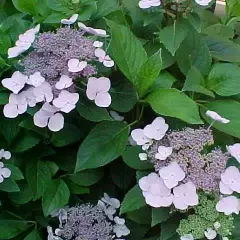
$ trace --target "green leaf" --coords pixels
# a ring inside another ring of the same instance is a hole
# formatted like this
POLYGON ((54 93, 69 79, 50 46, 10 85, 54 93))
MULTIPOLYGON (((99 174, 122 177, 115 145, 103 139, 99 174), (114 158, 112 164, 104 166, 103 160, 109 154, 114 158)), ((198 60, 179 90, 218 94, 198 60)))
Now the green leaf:
POLYGON ((150 225, 151 221, 151 210, 150 206, 147 205, 141 208, 131 212, 127 212, 126 214, 126 218, 129 219, 134 222, 139 224, 143 224, 150 225))
POLYGON ((132 183, 135 183, 135 171, 129 167, 121 161, 115 161, 110 167, 110 173, 112 181, 114 182, 116 186, 117 186, 125 191, 127 191, 132 185, 132 183))
POLYGON ((137 185, 131 189, 125 196, 123 201, 121 205, 120 211, 120 215, 121 214, 133 211, 145 206, 146 205, 145 200, 142 194, 142 192, 138 185, 137 185))
POLYGON ((19 192, 20 190, 18 186, 15 181, 10 178, 6 178, 8 179, 3 179, 5 180, 1 183, 0 184, 0 191, 9 192, 9 193, 14 192, 19 192))
POLYGON ((72 194, 86 194, 90 193, 89 187, 86 187, 78 185, 72 182, 67 179, 65 179, 66 181, 66 183, 69 189, 72 194))
POLYGON ((104 121, 95 126, 89 134, 85 139, 81 145, 78 152, 76 165, 75 172, 86 169, 95 168, 103 166, 111 162, 120 156, 124 150, 127 142, 129 128, 127 124, 120 122, 116 122, 104 121))
POLYGON ((160 42, 164 44, 164 45, 170 53, 174 56, 177 50, 180 46, 180 45, 187 35, 188 31, 188 30, 187 26, 181 23, 174 21, 174 24, 166 27, 160 31, 159 36, 160 42))
POLYGON ((24 179, 24 177, 21 171, 20 170, 20 169, 13 165, 7 164, 5 164, 3 165, 11 170, 11 174, 10 178, 13 180, 20 180, 24 179))
POLYGON ((239 93, 240 93, 240 80, 239 82, 240 76, 240 68, 236 65, 228 63, 218 63, 213 66, 213 67, 208 77, 207 84, 208 88, 213 91, 214 91, 219 95, 224 96, 228 96, 235 95, 239 93))
POLYGON ((13 192, 8 194, 9 197, 14 203, 19 204, 23 204, 27 203, 33 199, 33 195, 32 191, 29 186, 28 184, 23 184, 25 185, 20 185, 20 191, 18 192, 13 192))
POLYGON ((144 63, 136 77, 135 83, 139 96, 142 97, 152 85, 155 80, 159 74, 161 70, 162 66, 161 50, 152 55, 145 63, 144 63))
POLYGON ((70 1, 60 0, 46 0, 47 6, 52 9, 52 10, 66 13, 71 14, 71 9, 72 5, 70 1))
POLYGON ((171 209, 167 208, 161 207, 163 208, 152 208, 152 221, 151 225, 152 227, 167 220, 170 216, 170 210, 171 209))
POLYGON ((159 75, 155 80, 151 88, 151 91, 153 91, 157 89, 158 88, 171 88, 173 84, 176 80, 176 78, 168 72, 166 71, 164 71, 159 74, 159 75))
POLYGON ((147 161, 140 161, 139 157, 139 153, 143 152, 140 146, 127 146, 125 150, 122 155, 123 159, 124 162, 130 167, 134 169, 140 170, 151 169, 153 168, 153 164, 147 161))
POLYGON ((61 22, 61 18, 62 20, 65 16, 65 14, 61 13, 52 13, 42 22, 45 23, 52 23, 52 24, 56 23, 60 23, 61 22))
POLYGON ((38 135, 32 132, 29 132, 25 131, 22 135, 21 133, 21 137, 18 138, 16 142, 15 140, 14 146, 12 147, 12 151, 19 153, 19 152, 23 152, 33 147, 39 143, 40 141, 40 139, 38 135))
POLYGON ((208 47, 204 41, 203 40, 201 35, 193 31, 188 34, 188 35, 181 45, 176 54, 176 57, 178 65, 182 73, 187 74, 190 69, 194 66, 195 67, 200 71, 202 75, 207 75, 209 72, 211 67, 212 61, 210 53, 208 47))
POLYGON ((51 179, 51 173, 47 165, 44 161, 38 160, 36 161, 29 161, 26 167, 26 178, 31 189, 35 200, 39 199, 43 194, 45 188, 47 184, 51 179))
POLYGON ((229 40, 224 39, 219 37, 213 36, 206 36, 208 37, 204 37, 204 39, 208 47, 213 58, 215 58, 218 60, 224 61, 227 62, 240 62, 240 46, 237 44, 236 44, 229 40))
POLYGON ((221 24, 215 24, 213 25, 212 25, 206 28, 202 31, 202 33, 212 36, 219 36, 227 38, 233 38, 234 36, 234 29, 228 26, 221 24))
POLYGON ((181 90, 185 91, 189 91, 201 93, 209 96, 214 97, 214 94, 205 87, 205 81, 203 77, 200 72, 199 72, 197 68, 193 67, 189 70, 189 71, 186 77, 186 78, 183 89, 181 90))
POLYGON ((100 122, 104 120, 111 120, 111 118, 109 115, 109 114, 105 108, 101 108, 95 105, 95 103, 91 102, 90 101, 85 99, 81 99, 78 103, 77 106, 77 110, 80 115, 90 121, 96 122, 100 122))
POLYGON ((198 14, 194 12, 190 12, 187 14, 187 18, 190 23, 195 29, 196 31, 200 33, 201 31, 201 20, 198 14))
POLYGON ((58 165, 54 162, 50 161, 45 161, 45 163, 47 166, 52 176, 53 176, 57 173, 59 169, 58 165))
POLYGON ((39 235, 38 231, 36 228, 23 239, 25 240, 41 240, 40 236, 39 235))
POLYGON ((37 0, 12 0, 13 3, 16 9, 21 12, 29 14, 35 16, 33 15, 37 15, 37 7, 36 9, 37 4, 37 0))
POLYGON ((213 121, 207 117, 205 113, 207 109, 215 111, 223 117, 228 119, 231 121, 227 124, 224 124, 216 122, 213 125, 213 127, 218 129, 230 135, 240 138, 240 127, 239 129, 240 123, 240 103, 236 101, 232 100, 220 100, 212 102, 211 102, 205 105, 206 109, 201 109, 201 113, 203 117, 210 125, 213 121))
MULTIPOLYGON (((160 240, 166 240, 172 238, 175 234, 176 236, 176 229, 178 228, 179 224, 179 223, 178 219, 172 219, 172 218, 162 223, 161 226, 160 240)), ((179 239, 179 236, 178 237, 179 239)))
POLYGON ((202 124, 202 120, 200 119, 198 107, 196 103, 186 95, 182 92, 176 89, 159 89, 150 93, 146 100, 151 106, 156 113, 166 116, 175 117, 180 119, 188 123, 193 124, 202 124))
POLYGON ((53 133, 53 135, 51 141, 53 145, 57 147, 61 147, 69 145, 74 143, 78 141, 82 138, 82 132, 78 127, 74 125, 69 123, 65 123, 63 129, 57 132, 53 133))
POLYGON ((117 65, 126 77, 133 83, 135 79, 136 74, 140 69, 143 63, 147 61, 147 55, 141 43, 140 42, 127 27, 118 24, 112 21, 108 20, 107 23, 110 28, 111 32, 111 41, 110 45, 113 57, 117 65))
POLYGON ((112 102, 110 107, 117 111, 122 112, 128 112, 133 108, 137 101, 137 95, 135 90, 132 84, 128 81, 124 79, 115 79, 112 83, 111 89, 110 92, 112 98, 112 102))
POLYGON ((101 180, 104 175, 104 171, 103 173, 102 169, 90 169, 92 170, 87 170, 80 172, 77 173, 70 176, 69 179, 74 183, 81 186, 90 186, 96 183, 101 180))
POLYGON ((98 0, 97 3, 97 12, 93 17, 93 19, 98 19, 103 17, 106 16, 112 12, 116 11, 120 8, 119 7, 117 0, 98 0))
POLYGON ((44 215, 47 216, 49 215, 55 210, 62 207, 67 204, 69 200, 70 194, 68 187, 63 180, 59 179, 55 179, 57 180, 50 181, 47 186, 44 192, 42 200, 42 204, 44 215))
POLYGON ((9 94, 5 93, 0 93, 0 105, 4 105, 8 103, 9 94))
POLYGON ((11 239, 15 237, 21 233, 24 232, 32 226, 32 223, 26 222, 28 221, 15 220, 11 220, 3 219, 5 220, 0 220, 0 239, 2 240, 11 239))

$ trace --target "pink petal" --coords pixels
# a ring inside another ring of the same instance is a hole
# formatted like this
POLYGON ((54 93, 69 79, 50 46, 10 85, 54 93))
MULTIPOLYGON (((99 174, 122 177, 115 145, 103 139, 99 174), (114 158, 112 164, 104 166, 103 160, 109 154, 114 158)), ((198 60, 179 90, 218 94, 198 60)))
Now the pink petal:
POLYGON ((58 113, 57 113, 51 117, 48 124, 49 129, 54 132, 60 131, 64 126, 64 118, 62 114, 58 113))
POLYGON ((140 186, 141 190, 145 191, 149 191, 148 190, 150 186, 149 181, 148 183, 148 179, 145 175, 145 177, 142 177, 139 181, 139 188, 140 186))
POLYGON ((178 197, 174 197, 173 202, 174 206, 178 209, 182 210, 186 210, 188 207, 188 206, 183 200, 182 202, 182 198, 178 197))
POLYGON ((86 94, 88 98, 88 99, 93 100, 95 99, 98 91, 98 85, 97 83, 98 79, 94 77, 90 77, 88 80, 86 94))
POLYGON ((46 112, 41 109, 39 111, 35 113, 33 118, 34 122, 35 125, 41 128, 43 128, 47 126, 49 118, 49 115, 46 113, 48 112, 46 112))
POLYGON ((150 3, 142 0, 139 2, 139 7, 143 9, 146 9, 151 7, 151 5, 149 4, 150 3))
POLYGON ((6 104, 4 107, 3 112, 5 117, 10 118, 16 118, 18 115, 18 110, 17 105, 13 104, 6 104))
POLYGON ((100 107, 106 107, 110 106, 111 102, 111 95, 107 92, 102 92, 98 93, 95 99, 95 104, 100 107))
POLYGON ((95 83, 97 86, 98 92, 106 92, 110 90, 111 84, 110 79, 105 77, 100 77, 100 79, 99 77, 95 83))
POLYGON ((61 108, 61 111, 67 113, 68 113, 73 110, 76 106, 77 105, 67 103, 66 105, 65 103, 65 106, 61 108))
POLYGON ((11 170, 7 168, 2 168, 1 171, 1 175, 5 178, 9 178, 11 174, 11 170))
POLYGON ((109 67, 109 68, 114 66, 114 61, 112 60, 105 60, 104 59, 103 64, 105 67, 109 67))
POLYGON ((229 195, 233 193, 234 192, 229 186, 225 184, 224 184, 221 180, 219 184, 220 190, 220 191, 222 194, 226 194, 229 195))
POLYGON ((94 51, 96 57, 101 58, 105 58, 106 54, 106 53, 103 49, 99 48, 95 49, 95 53, 94 51))

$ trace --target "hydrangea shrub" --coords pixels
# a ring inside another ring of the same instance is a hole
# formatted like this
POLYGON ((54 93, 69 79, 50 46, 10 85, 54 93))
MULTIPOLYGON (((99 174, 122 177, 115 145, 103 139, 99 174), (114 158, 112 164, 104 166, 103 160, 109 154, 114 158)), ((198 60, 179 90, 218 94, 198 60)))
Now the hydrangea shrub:
POLYGON ((235 0, 227 0, 224 14, 220 17, 213 13, 217 2, 213 0, 4 0, 0 2, 0 150, 0 240, 154 240, 174 240, 215 239, 234 240, 239 238, 240 186, 240 97, 240 49, 239 32, 240 3, 235 0))

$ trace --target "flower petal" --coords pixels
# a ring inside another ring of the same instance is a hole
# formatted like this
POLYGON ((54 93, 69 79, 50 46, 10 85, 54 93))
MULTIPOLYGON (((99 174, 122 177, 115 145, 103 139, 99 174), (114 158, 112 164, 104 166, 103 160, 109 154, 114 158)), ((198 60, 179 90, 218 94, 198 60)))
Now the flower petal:
POLYGON ((60 131, 64 126, 64 118, 62 114, 58 113, 55 114, 51 117, 50 117, 48 125, 49 129, 54 132, 60 131))
POLYGON ((97 94, 95 100, 95 104, 100 107, 106 107, 110 106, 111 102, 111 95, 107 92, 101 92, 97 94))

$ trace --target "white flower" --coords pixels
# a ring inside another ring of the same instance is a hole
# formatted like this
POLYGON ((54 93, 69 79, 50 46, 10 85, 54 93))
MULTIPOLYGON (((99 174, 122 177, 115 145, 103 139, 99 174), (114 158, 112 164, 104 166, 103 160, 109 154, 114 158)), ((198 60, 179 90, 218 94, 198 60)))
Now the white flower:
POLYGON ((121 116, 115 111, 110 110, 109 113, 112 118, 117 121, 123 121, 124 119, 125 118, 121 116))
POLYGON ((114 66, 114 62, 110 57, 109 55, 106 55, 106 53, 103 49, 99 48, 98 47, 95 51, 95 56, 98 57, 99 62, 104 63, 102 64, 106 67, 112 67, 114 66))
POLYGON ((213 120, 221 123, 226 124, 230 122, 231 121, 227 119, 222 117, 217 113, 213 111, 208 110, 206 113, 206 115, 212 119, 213 120))
POLYGON ((149 140, 149 142, 144 144, 143 146, 142 144, 142 150, 146 151, 147 150, 151 147, 149 146, 152 146, 153 142, 153 140, 149 140))
POLYGON ((18 56, 22 53, 29 49, 34 41, 35 39, 35 35, 39 32, 40 28, 40 25, 35 26, 37 27, 28 30, 24 33, 19 35, 19 37, 15 44, 17 46, 8 49, 8 58, 13 58, 18 56))
POLYGON ((186 234, 182 236, 181 235, 180 240, 194 240, 194 238, 192 234, 186 234))
POLYGON ((41 76, 41 73, 39 72, 35 72, 34 74, 30 75, 26 82, 26 83, 35 87, 37 87, 41 85, 45 80, 45 78, 41 76))
POLYGON ((234 196, 227 196, 229 197, 224 197, 221 199, 219 201, 216 206, 216 210, 225 214, 226 215, 231 215, 232 213, 239 214, 239 200, 234 196))
POLYGON ((167 207, 171 205, 173 201, 173 196, 170 189, 166 187, 166 186, 161 178, 155 173, 150 173, 149 175, 144 177, 139 180, 139 186, 141 189, 146 202, 149 205, 156 208, 163 207, 167 207))
POLYGON ((26 82, 28 79, 28 77, 20 72, 19 71, 15 71, 12 76, 11 78, 6 78, 2 80, 2 85, 6 88, 10 90, 14 93, 17 94, 24 87, 26 82))
POLYGON ((60 225, 58 226, 63 227, 63 222, 66 222, 67 220, 67 212, 69 209, 69 208, 67 205, 66 207, 54 210, 51 214, 51 217, 58 217, 59 219, 60 225))
POLYGON ((58 96, 58 97, 53 100, 53 105, 59 109, 63 112, 68 113, 73 110, 76 106, 77 101, 78 103, 79 98, 79 94, 77 93, 71 93, 66 90, 62 90, 58 96))
POLYGON ((214 227, 217 231, 221 226, 221 224, 219 222, 215 222, 214 225, 214 227))
POLYGON ((208 6, 208 4, 213 0, 195 0, 196 3, 202 6, 208 6))
POLYGON ((159 0, 140 0, 139 3, 139 7, 143 9, 147 9, 147 8, 159 6, 161 5, 161 1, 159 0))
POLYGON ((107 195, 109 194, 104 193, 104 197, 100 199, 102 200, 100 201, 102 201, 110 206, 115 207, 113 208, 118 209, 120 206, 120 202, 118 199, 114 198, 111 198, 107 195))
POLYGON ((58 82, 55 84, 55 87, 60 90, 70 87, 73 83, 72 78, 71 78, 66 75, 62 75, 58 82))
POLYGON ((53 231, 52 227, 48 226, 47 228, 48 236, 47 240, 61 240, 63 239, 59 237, 54 235, 53 232, 53 231))
POLYGON ((8 151, 3 150, 5 149, 1 149, 0 152, 0 159, 5 158, 3 159, 9 160, 11 157, 11 153, 8 151))
POLYGON ((178 184, 178 182, 182 181, 185 177, 185 173, 182 169, 177 162, 171 162, 168 166, 161 168, 159 171, 160 176, 163 180, 166 186, 170 189, 177 186, 178 184))
POLYGON ((26 100, 28 106, 31 107, 35 107, 37 102, 36 99, 36 95, 35 97, 33 90, 35 89, 32 87, 24 91, 19 94, 20 95, 26 100))
POLYGON ((164 137, 167 131, 169 126, 165 122, 164 118, 160 117, 158 117, 152 122, 153 123, 148 125, 143 129, 144 131, 144 135, 149 138, 151 139, 160 140, 164 137))
POLYGON ((173 191, 174 196, 173 203, 176 208, 181 210, 185 210, 189 207, 187 206, 196 206, 198 203, 198 196, 196 192, 196 188, 194 184, 192 182, 188 182, 184 184, 182 184, 174 188, 173 191))
POLYGON ((147 153, 139 153, 139 159, 142 161, 146 161, 148 156, 147 153))
POLYGON ((118 238, 124 236, 126 236, 130 234, 130 231, 125 224, 125 219, 117 217, 114 217, 114 222, 116 223, 113 228, 113 232, 115 233, 118 238))
POLYGON ((87 62, 85 61, 78 61, 80 60, 73 58, 75 59, 70 59, 68 62, 68 71, 71 72, 75 73, 78 72, 82 71, 87 65, 87 62))
POLYGON ((101 48, 103 46, 103 42, 99 41, 95 41, 93 44, 93 46, 97 48, 101 48))
POLYGON ((205 237, 210 240, 212 240, 216 238, 217 234, 218 233, 214 230, 210 228, 208 228, 207 231, 204 232, 205 237))
POLYGON ((39 102, 44 102, 42 101, 51 102, 53 100, 53 96, 52 89, 51 85, 47 82, 43 82, 41 85, 33 89, 33 93, 36 98, 36 101, 39 102))
POLYGON ((231 194, 235 191, 239 193, 240 193, 240 173, 238 169, 234 166, 231 166, 226 169, 225 170, 221 175, 220 188, 220 192, 223 194, 231 194))
POLYGON ((49 129, 54 132, 60 131, 63 128, 64 124, 64 118, 62 114, 56 112, 60 110, 53 106, 48 103, 44 103, 42 107, 39 111, 35 113, 33 118, 34 120, 34 124, 39 127, 42 128, 48 126, 49 129))
POLYGON ((26 98, 23 92, 19 94, 10 94, 9 99, 9 103, 4 106, 3 112, 5 117, 10 118, 15 118, 20 114, 22 114, 26 112, 27 110, 27 106, 28 106, 26 98))
POLYGON ((16 47, 9 48, 8 51, 8 58, 14 58, 18 56, 22 53, 26 51, 25 50, 24 48, 15 46, 16 47))
POLYGON ((102 208, 103 209, 105 213, 111 221, 112 219, 113 221, 113 216, 116 212, 116 208, 112 207, 114 206, 109 206, 109 205, 100 200, 98 202, 98 206, 102 208))
POLYGON ((111 95, 107 92, 110 90, 111 84, 110 79, 105 77, 96 78, 94 77, 90 77, 88 80, 86 94, 89 100, 94 100, 96 105, 100 107, 106 107, 110 106, 111 102, 111 95))
POLYGON ((77 21, 78 17, 78 14, 74 14, 68 19, 62 19, 61 22, 62 24, 69 25, 73 24, 77 21))
POLYGON ((3 163, 1 161, 0 163, 0 182, 1 184, 4 180, 4 178, 9 178, 11 174, 11 170, 7 168, 5 168, 3 163))
POLYGON ((133 139, 137 144, 138 145, 142 146, 143 145, 150 142, 151 138, 150 140, 149 138, 145 136, 144 131, 141 129, 135 129, 131 132, 131 136, 133 139))
POLYGON ((172 147, 159 146, 158 149, 158 153, 156 153, 155 158, 161 160, 166 160, 172 153, 172 147))
POLYGON ((102 37, 108 37, 108 35, 107 35, 105 30, 100 29, 96 29, 89 27, 88 27, 82 23, 80 22, 79 21, 78 25, 80 29, 90 34, 91 34, 102 37))
POLYGON ((231 156, 233 156, 240 164, 240 143, 235 143, 237 144, 227 146, 227 149, 231 156))

